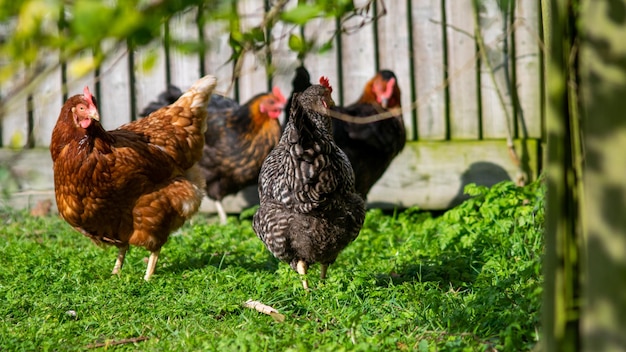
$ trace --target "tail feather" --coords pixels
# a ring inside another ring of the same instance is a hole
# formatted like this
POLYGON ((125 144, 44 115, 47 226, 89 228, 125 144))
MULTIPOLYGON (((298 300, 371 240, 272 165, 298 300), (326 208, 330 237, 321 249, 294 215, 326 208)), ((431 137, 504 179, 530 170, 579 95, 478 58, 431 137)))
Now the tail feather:
POLYGON ((184 115, 178 115, 179 119, 171 122, 185 128, 187 124, 189 124, 195 127, 196 122, 201 122, 200 130, 203 134, 206 130, 207 126, 206 122, 207 118, 207 107, 213 91, 217 83, 215 76, 207 75, 197 81, 172 105, 186 107, 191 110, 197 121, 190 120, 184 115))
POLYGON ((200 79, 175 102, 152 113, 145 118, 123 125, 118 129, 129 130, 148 138, 150 143, 159 147, 166 153, 172 157, 175 163, 184 170, 188 169, 201 158, 204 145, 204 133, 207 127, 207 106, 217 82, 214 76, 209 75, 200 79))
POLYGON ((205 107, 208 105, 211 95, 217 83, 215 76, 207 75, 195 82, 173 105, 186 105, 192 108, 205 107), (190 103, 188 99, 191 99, 190 103))

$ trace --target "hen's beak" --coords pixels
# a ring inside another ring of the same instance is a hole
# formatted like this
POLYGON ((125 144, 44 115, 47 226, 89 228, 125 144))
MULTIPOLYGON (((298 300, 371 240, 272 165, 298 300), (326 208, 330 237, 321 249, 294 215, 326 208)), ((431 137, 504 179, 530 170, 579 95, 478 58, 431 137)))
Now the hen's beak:
POLYGON ((91 119, 99 122, 100 120, 99 112, 95 106, 94 106, 90 108, 88 112, 88 117, 91 119))
POLYGON ((388 99, 387 97, 383 97, 382 99, 381 97, 381 103, 380 101, 382 108, 387 109, 388 105, 388 99))

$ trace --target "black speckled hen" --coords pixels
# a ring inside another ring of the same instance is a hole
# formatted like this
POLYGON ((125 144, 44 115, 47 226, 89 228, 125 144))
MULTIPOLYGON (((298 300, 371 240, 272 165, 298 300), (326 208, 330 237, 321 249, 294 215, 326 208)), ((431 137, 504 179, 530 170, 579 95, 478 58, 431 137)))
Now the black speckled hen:
MULTIPOLYGON (((287 263, 301 275, 305 275, 310 264, 321 263, 321 279, 325 278, 328 265, 334 263, 340 252, 357 237, 365 217, 365 204, 363 198, 355 191, 353 170, 345 154, 335 143, 332 136, 332 125, 328 110, 334 103, 331 97, 332 89, 325 78, 320 78, 321 85, 313 85, 295 97, 294 104, 280 141, 263 163, 259 177, 260 206, 253 219, 253 227, 257 235, 275 257, 287 263)), ((303 277, 303 287, 308 290, 307 280, 303 277)))

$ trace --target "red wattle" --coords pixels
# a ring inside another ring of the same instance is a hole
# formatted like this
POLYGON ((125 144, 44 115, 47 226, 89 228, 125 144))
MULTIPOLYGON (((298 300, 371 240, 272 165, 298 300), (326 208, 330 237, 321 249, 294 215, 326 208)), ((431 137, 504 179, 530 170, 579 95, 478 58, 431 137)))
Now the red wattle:
POLYGON ((80 121, 79 124, 82 128, 86 129, 90 126, 91 122, 91 119, 89 118, 87 118, 80 121))

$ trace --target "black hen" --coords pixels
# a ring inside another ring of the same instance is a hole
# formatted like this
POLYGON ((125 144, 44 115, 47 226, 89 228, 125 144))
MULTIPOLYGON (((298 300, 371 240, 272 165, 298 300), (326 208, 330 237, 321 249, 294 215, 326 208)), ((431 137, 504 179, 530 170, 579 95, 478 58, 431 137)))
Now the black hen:
POLYGON ((290 116, 290 111, 294 95, 303 92, 312 85, 310 81, 310 75, 307 69, 303 66, 299 66, 295 71, 295 75, 292 81, 292 91, 290 96, 285 107, 286 117, 290 116))
MULTIPOLYGON (((253 219, 253 229, 274 256, 287 263, 301 275, 305 275, 309 265, 317 262, 321 263, 321 278, 325 277, 328 265, 333 263, 341 251, 357 237, 365 217, 365 201, 355 192, 353 171, 346 156, 333 141, 331 119, 327 111, 334 103, 331 97, 332 90, 325 79, 320 79, 321 85, 314 85, 295 97, 294 104, 284 131, 279 142, 263 163, 259 177, 260 206, 253 219)), ((302 285, 308 290, 308 284, 305 278, 302 285)))
POLYGON ((336 143, 347 155, 355 172, 356 188, 357 192, 365 199, 371 188, 382 176, 392 161, 404 147, 406 140, 406 134, 401 109, 400 91, 395 74, 388 70, 382 70, 377 73, 366 85, 362 94, 358 101, 346 107, 335 107, 334 110, 353 117, 362 118, 386 112, 395 109, 394 117, 376 122, 364 124, 350 123, 337 119, 333 122, 334 128, 333 132, 336 143))

